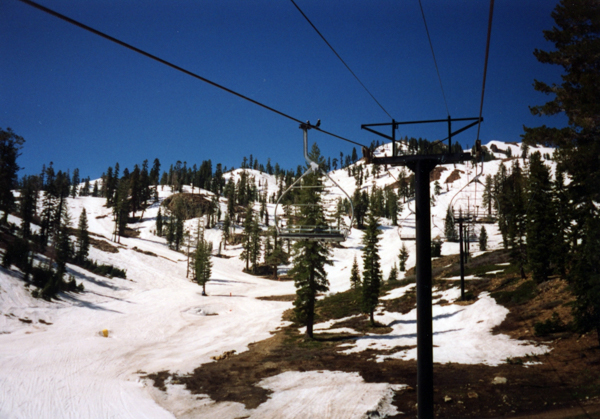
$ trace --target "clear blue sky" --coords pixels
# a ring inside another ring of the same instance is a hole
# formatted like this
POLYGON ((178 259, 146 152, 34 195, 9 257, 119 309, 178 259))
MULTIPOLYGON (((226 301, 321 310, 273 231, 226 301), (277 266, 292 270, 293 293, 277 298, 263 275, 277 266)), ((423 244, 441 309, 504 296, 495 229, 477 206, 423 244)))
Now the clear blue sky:
MULTIPOLYGON (((252 155, 264 164, 268 159, 290 169, 302 163, 302 134, 295 123, 15 0, 1 0, 0 9, 0 128, 10 127, 27 141, 19 161, 23 174, 38 173, 43 165, 53 161, 56 169, 80 169, 82 176, 98 177, 117 161, 122 168, 159 157, 164 168, 180 159, 191 165, 208 159, 238 168, 244 156, 252 155)), ((391 122, 288 0, 230 1, 40 0, 41 4, 301 120, 322 120, 322 128, 366 145, 379 138, 359 128, 363 123, 391 122)), ((447 118, 446 110, 417 0, 373 1, 331 1, 297 0, 298 4, 388 112, 398 121, 447 118)), ((557 2, 551 0, 496 0, 481 135, 481 140, 519 141, 523 126, 558 125, 565 119, 531 117, 528 106, 544 103, 548 98, 532 89, 534 79, 560 83, 560 68, 537 63, 532 50, 553 48, 543 38, 542 30, 554 26, 550 14, 557 2)), ((489 2, 484 0, 422 0, 451 117, 478 117, 482 82, 489 2)), ((318 142, 323 154, 332 158, 352 152, 352 145, 311 130, 308 139, 318 142)), ((447 126, 441 125, 402 127, 396 134, 434 139, 445 138, 447 126)), ((472 146, 478 131, 474 127, 456 138, 465 146, 472 146)))

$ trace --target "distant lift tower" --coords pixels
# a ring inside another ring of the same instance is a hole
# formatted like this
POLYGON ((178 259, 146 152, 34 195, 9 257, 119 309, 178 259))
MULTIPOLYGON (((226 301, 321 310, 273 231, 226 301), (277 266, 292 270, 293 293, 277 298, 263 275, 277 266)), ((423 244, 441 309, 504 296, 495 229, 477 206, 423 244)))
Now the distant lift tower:
MULTIPOLYGON (((439 164, 443 164, 463 162, 471 158, 471 153, 452 153, 452 137, 478 124, 483 118, 468 118, 452 119, 449 115, 447 119, 419 121, 398 122, 394 120, 390 123, 364 124, 361 128, 392 141, 392 157, 373 157, 369 149, 363 149, 363 154, 368 162, 381 165, 400 166, 405 166, 414 172, 416 193, 415 205, 416 229, 416 253, 417 313, 417 385, 418 419, 429 419, 434 417, 433 355, 432 324, 432 277, 431 254, 430 195, 430 172, 439 164), (448 141, 447 153, 439 154, 398 155, 395 132, 399 125, 439 123, 446 122, 448 126, 448 137, 439 142, 448 141), (475 121, 459 129, 452 132, 452 122, 475 121), (392 126, 392 135, 390 136, 375 130, 374 127, 385 127, 392 126)), ((476 147, 480 146, 478 141, 476 147)))

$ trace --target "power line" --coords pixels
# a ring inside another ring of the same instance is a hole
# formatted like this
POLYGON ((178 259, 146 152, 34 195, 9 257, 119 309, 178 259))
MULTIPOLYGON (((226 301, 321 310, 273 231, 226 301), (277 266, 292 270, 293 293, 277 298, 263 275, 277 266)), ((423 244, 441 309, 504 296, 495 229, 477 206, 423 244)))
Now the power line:
POLYGON ((307 21, 327 45, 343 64, 354 77, 377 104, 392 120, 393 118, 387 111, 374 96, 362 82, 358 77, 350 68, 342 58, 311 21, 303 11, 299 7, 294 0, 290 0, 298 10, 307 21))
MULTIPOLYGON (((493 16, 494 0, 490 0, 490 9, 489 13, 488 26, 486 46, 485 58, 483 78, 482 86, 482 90, 479 114, 480 120, 481 118, 483 105, 486 80, 487 73, 487 69, 489 54, 490 41, 491 37, 492 21, 493 16)), ((478 126, 477 136, 476 139, 479 140, 481 121, 478 126)))
POLYGON ((449 110, 445 94, 443 87, 437 62, 435 56, 434 50, 431 39, 428 29, 424 12, 422 5, 421 0, 419 0, 419 4, 421 11, 425 27, 433 58, 440 86, 440 87, 442 91, 443 98, 447 112, 447 115, 449 115, 449 110))
MULTIPOLYGON (((90 27, 82 23, 43 6, 30 0, 18 0, 24 3, 85 30, 95 34, 101 37, 165 65, 211 85, 252 103, 286 118, 301 124, 306 124, 300 120, 282 112, 257 101, 201 76, 140 49, 111 36, 90 27)), ((363 147, 367 147, 364 145, 324 130, 316 126, 311 125, 311 128, 333 137, 363 147)))

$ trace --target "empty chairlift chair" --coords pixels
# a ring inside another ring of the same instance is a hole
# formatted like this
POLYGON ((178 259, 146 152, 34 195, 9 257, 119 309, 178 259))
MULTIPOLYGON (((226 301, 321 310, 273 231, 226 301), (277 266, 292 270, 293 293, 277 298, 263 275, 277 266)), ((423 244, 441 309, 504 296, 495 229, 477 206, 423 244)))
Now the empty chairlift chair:
POLYGON ((307 170, 282 193, 276 204, 274 218, 277 231, 279 238, 291 240, 301 240, 331 242, 343 242, 350 233, 354 215, 354 207, 349 195, 315 162, 310 159, 308 153, 307 131, 313 126, 308 122, 299 126, 303 130, 304 150, 304 157, 308 166, 307 170), (348 213, 336 219, 335 215, 337 211, 335 199, 339 198, 347 198, 348 206, 348 213), (317 193, 313 197, 313 202, 297 202, 299 197, 303 194, 303 191, 317 193), (313 184, 307 181, 310 174, 320 174, 326 181, 313 184), (319 209, 319 205, 323 207, 322 214, 319 209))

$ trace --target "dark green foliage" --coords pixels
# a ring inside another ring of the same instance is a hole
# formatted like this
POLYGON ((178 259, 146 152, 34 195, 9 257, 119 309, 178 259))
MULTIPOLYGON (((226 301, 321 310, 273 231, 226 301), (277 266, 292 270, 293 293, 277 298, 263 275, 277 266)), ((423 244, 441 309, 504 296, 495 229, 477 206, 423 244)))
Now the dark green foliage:
POLYGON ((352 199, 354 206, 354 214, 356 222, 356 227, 359 229, 364 229, 364 219, 366 215, 367 211, 369 207, 369 200, 368 193, 365 191, 360 192, 360 188, 357 188, 354 194, 352 199))
POLYGON ((353 290, 354 289, 359 289, 361 286, 361 278, 357 261, 356 256, 355 256, 351 270, 350 281, 353 290))
POLYGON ((434 194, 439 196, 442 190, 441 186, 438 180, 437 179, 434 183, 434 194))
POLYGON ((115 219, 115 224, 114 239, 116 242, 120 242, 120 237, 124 235, 128 220, 128 215, 130 210, 129 187, 129 180, 124 176, 118 183, 118 187, 114 199, 113 212, 115 219))
POLYGON ((569 329, 567 325, 564 324, 557 313, 553 311, 552 317, 543 322, 538 322, 534 323, 534 327, 535 335, 542 337, 547 336, 554 333, 559 333, 567 331, 569 329))
POLYGON ((392 225, 396 226, 397 224, 398 214, 400 210, 398 203, 398 197, 394 191, 390 188, 385 190, 385 217, 391 219, 392 225))
POLYGON ((493 181, 492 176, 488 174, 485 178, 485 184, 483 193, 482 198, 482 203, 486 210, 488 216, 491 216, 492 212, 492 204, 494 199, 493 190, 493 181))
POLYGON ((406 260, 407 262, 409 256, 408 251, 404 243, 402 243, 402 247, 399 254, 399 268, 400 272, 404 272, 406 269, 406 260))
POLYGON ((442 241, 438 238, 431 240, 431 257, 441 257, 441 255, 442 241))
MULTIPOLYGON (((527 222, 526 218, 528 197, 526 191, 526 179, 521 168, 518 160, 515 160, 508 176, 502 176, 499 180, 497 197, 498 201, 499 225, 505 243, 511 250, 511 257, 521 270, 521 276, 524 277, 524 267, 527 261, 527 256, 525 244, 525 238, 527 222)), ((502 170, 503 166, 499 169, 502 170)))
POLYGON ((479 247, 480 251, 484 251, 487 250, 487 242, 488 238, 486 230, 484 226, 482 226, 479 237, 479 247))
POLYGON ((573 209, 570 202, 569 191, 564 182, 564 172, 557 167, 553 189, 553 207, 555 211, 556 220, 554 222, 554 240, 550 249, 550 259, 556 273, 565 279, 569 256, 569 237, 572 233, 572 224, 571 224, 573 209))
POLYGON ((210 259, 212 251, 212 242, 207 242, 201 234, 198 242, 194 258, 195 279, 200 286, 202 286, 202 295, 206 295, 206 284, 210 279, 212 272, 212 262, 210 259))
POLYGON ((78 168, 75 168, 73 172, 71 183, 71 195, 74 199, 78 194, 78 190, 79 184, 81 181, 78 168))
POLYGON ((80 216, 78 224, 77 235, 77 247, 75 255, 75 260, 81 262, 87 259, 89 252, 90 242, 88 230, 88 226, 86 210, 84 207, 80 216))
POLYGON ((32 294, 35 298, 42 298, 49 301, 53 298, 60 292, 83 292, 84 290, 83 283, 77 284, 73 276, 70 275, 68 281, 63 281, 62 277, 48 268, 33 268, 33 283, 39 287, 39 289, 33 291, 32 294))
POLYGON ((382 281, 382 276, 379 252, 378 248, 380 231, 377 217, 373 213, 369 213, 368 223, 363 240, 363 276, 361 305, 364 313, 369 315, 371 325, 375 325, 374 316, 374 311, 379 301, 379 294, 382 281))
POLYGON ((536 152, 531 155, 528 182, 528 204, 526 234, 527 240, 527 253, 528 263, 534 280, 538 283, 545 281, 551 272, 550 266, 549 247, 554 241, 555 235, 555 211, 553 211, 553 204, 549 169, 542 163, 540 152, 536 152))
MULTIPOLYGON (((322 242, 301 240, 294 243, 293 250, 294 257, 293 266, 289 273, 294 279, 296 290, 296 298, 294 302, 294 312, 296 321, 307 326, 306 334, 308 338, 313 338, 313 327, 315 316, 315 302, 317 294, 325 292, 329 289, 329 285, 325 269, 325 264, 331 264, 328 248, 322 242)), ((322 225, 324 218, 323 209, 320 201, 320 197, 315 188, 306 188, 300 190, 299 202, 306 205, 300 207, 300 214, 299 225, 322 225)), ((316 186, 322 184, 318 173, 312 173, 305 177, 305 186, 316 186)), ((323 160, 317 147, 314 143, 309 157, 314 161, 320 164, 323 160)))
POLYGON ((459 238, 456 228, 453 215, 452 213, 453 209, 449 206, 447 210, 444 227, 444 233, 447 241, 452 242, 457 242, 459 238))
POLYGON ((276 245, 272 251, 265 257, 265 263, 273 267, 273 276, 276 280, 278 278, 277 271, 278 265, 283 264, 288 264, 289 255, 284 251, 280 245, 276 245))
POLYGON ((22 180, 21 196, 19 206, 19 214, 22 220, 21 227, 21 235, 24 239, 28 239, 31 235, 31 231, 30 227, 36 212, 37 198, 40 182, 38 176, 25 176, 22 180))
POLYGON ((159 181, 160 169, 161 165, 159 160, 160 159, 156 158, 153 163, 153 166, 149 174, 149 181, 151 185, 158 186, 159 181))
POLYGON ((252 272, 255 273, 261 249, 260 236, 260 229, 258 223, 258 219, 254 216, 252 203, 247 205, 246 214, 244 222, 244 230, 243 232, 244 240, 242 244, 243 250, 240 256, 242 260, 246 261, 246 271, 250 271, 250 263, 252 266, 252 272))
POLYGON ((600 330, 600 293, 598 237, 600 230, 597 225, 600 216, 597 204, 600 200, 600 100, 600 68, 597 63, 600 52, 600 3, 595 0, 583 0, 575 2, 562 0, 553 11, 552 16, 555 22, 552 29, 544 31, 544 38, 555 45, 553 51, 536 50, 534 54, 541 63, 559 65, 564 69, 558 85, 535 80, 535 90, 553 96, 546 104, 530 108, 534 115, 551 115, 564 114, 568 119, 568 126, 563 128, 539 127, 525 129, 524 141, 530 145, 541 144, 559 147, 554 154, 558 167, 558 173, 564 173, 571 179, 566 192, 569 196, 556 199, 562 201, 558 226, 568 227, 570 264, 559 256, 565 249, 565 233, 558 237, 552 253, 558 270, 566 272, 577 300, 573 308, 576 325, 580 330, 600 330))
POLYGON ((581 332, 596 330, 598 334, 599 345, 600 343, 600 250, 600 215, 593 218, 587 218, 582 239, 575 247, 573 258, 573 267, 567 276, 576 299, 573 306, 573 312, 575 319, 575 326, 581 332))
POLYGON ((391 269, 388 277, 388 281, 390 282, 394 282, 398 280, 398 269, 396 264, 394 263, 391 269))
POLYGON ((224 218, 222 226, 222 230, 223 232, 222 234, 225 248, 230 238, 231 226, 231 221, 230 217, 229 212, 226 212, 224 218))
POLYGON ((517 305, 522 304, 530 300, 535 297, 537 289, 537 284, 533 281, 529 280, 524 282, 518 287, 512 291, 501 291, 490 293, 491 297, 495 298, 498 303, 504 305, 517 305))
POLYGON ((162 215, 160 207, 157 214, 156 223, 156 235, 161 236, 163 235, 163 220, 162 215))
POLYGON ((60 227, 62 217, 62 213, 65 208, 64 201, 69 192, 69 180, 65 173, 61 171, 55 174, 52 163, 43 171, 46 178, 44 196, 42 205, 41 224, 41 230, 39 236, 40 245, 44 248, 46 247, 50 238, 55 238, 60 227))
POLYGON ((53 244, 55 255, 56 271, 58 286, 66 273, 66 264, 73 258, 73 247, 69 236, 70 226, 70 217, 67 209, 65 208, 62 212, 62 219, 56 235, 53 240, 53 244))
POLYGON ((14 241, 9 244, 2 259, 2 266, 8 269, 11 265, 15 265, 27 275, 31 269, 30 252, 29 241, 14 236, 14 241))
POLYGON ((17 173, 20 168, 16 162, 23 144, 26 141, 21 137, 17 135, 8 127, 6 131, 0 128, 0 210, 3 213, 0 219, 0 224, 7 224, 8 214, 14 210, 15 200, 12 190, 16 187, 17 179, 17 173))
POLYGON ((117 267, 111 265, 99 264, 95 261, 89 260, 89 259, 77 264, 87 270, 93 273, 101 276, 110 277, 116 277, 126 279, 126 270, 117 268, 117 267))

